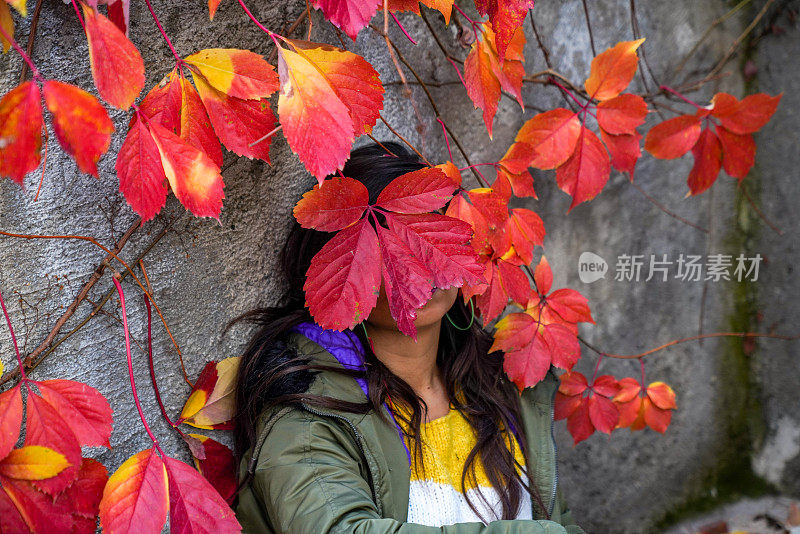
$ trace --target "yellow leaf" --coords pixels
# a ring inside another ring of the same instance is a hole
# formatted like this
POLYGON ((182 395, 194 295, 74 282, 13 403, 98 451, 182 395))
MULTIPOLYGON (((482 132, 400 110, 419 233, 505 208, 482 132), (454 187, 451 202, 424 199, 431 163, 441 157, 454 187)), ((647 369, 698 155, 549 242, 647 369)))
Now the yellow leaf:
POLYGON ((12 478, 24 480, 41 480, 53 477, 57 475, 71 465, 62 454, 52 449, 36 445, 30 445, 12 450, 0 463, 0 474, 12 478))

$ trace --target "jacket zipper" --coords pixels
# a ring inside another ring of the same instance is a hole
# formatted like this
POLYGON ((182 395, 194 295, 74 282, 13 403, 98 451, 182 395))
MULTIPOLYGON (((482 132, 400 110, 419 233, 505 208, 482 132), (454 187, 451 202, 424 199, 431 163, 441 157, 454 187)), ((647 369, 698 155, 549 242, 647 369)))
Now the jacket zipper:
MULTIPOLYGON (((347 424, 354 434, 356 438, 357 445, 363 457, 367 459, 366 452, 362 444, 364 440, 363 436, 358 431, 355 425, 348 419, 342 416, 336 414, 319 411, 304 404, 301 404, 302 408, 307 411, 318 416, 329 417, 343 421, 347 424)), ((369 482, 374 502, 375 502, 379 509, 379 513, 382 513, 381 509, 381 505, 377 497, 376 491, 374 486, 373 473, 368 461, 367 462, 367 466, 370 473, 370 480, 369 482)))
POLYGON ((548 515, 552 516, 554 509, 557 490, 559 473, 558 472, 557 449, 554 433, 554 404, 555 396, 558 390, 556 387, 551 397, 551 428, 550 430, 553 447, 553 458, 555 471, 551 497, 550 509, 548 515))

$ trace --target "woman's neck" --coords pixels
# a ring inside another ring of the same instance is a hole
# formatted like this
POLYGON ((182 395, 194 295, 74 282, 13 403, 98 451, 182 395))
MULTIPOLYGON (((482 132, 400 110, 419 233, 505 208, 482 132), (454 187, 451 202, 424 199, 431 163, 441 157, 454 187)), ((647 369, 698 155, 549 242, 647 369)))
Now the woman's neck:
POLYGON ((441 322, 441 321, 417 328, 417 342, 398 330, 369 325, 369 336, 372 340, 375 354, 390 371, 409 385, 419 397, 424 400, 429 409, 424 420, 431 420, 444 415, 449 411, 449 399, 437 361, 441 322))

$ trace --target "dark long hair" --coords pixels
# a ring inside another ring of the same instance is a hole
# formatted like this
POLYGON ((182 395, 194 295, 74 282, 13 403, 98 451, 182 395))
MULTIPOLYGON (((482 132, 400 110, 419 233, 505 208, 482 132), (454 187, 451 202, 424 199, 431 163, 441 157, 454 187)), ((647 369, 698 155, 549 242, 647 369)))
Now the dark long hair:
MULTIPOLYGON (((363 413, 373 410, 383 418, 382 406, 388 397, 396 404, 401 401, 411 415, 395 414, 414 445, 417 461, 422 459, 420 433, 424 403, 407 383, 395 375, 376 357, 361 329, 353 329, 364 347, 366 371, 354 371, 335 368, 330 370, 366 378, 370 397, 363 403, 352 403, 329 397, 309 395, 306 391, 315 373, 325 368, 305 358, 287 343, 286 335, 293 326, 305 321, 313 321, 306 307, 303 287, 311 259, 334 234, 302 228, 295 220, 281 255, 282 270, 288 282, 288 289, 279 305, 254 310, 234 319, 227 327, 241 321, 249 321, 259 326, 242 356, 236 394, 235 437, 236 453, 239 458, 255 444, 256 420, 262 411, 271 406, 308 404, 336 410, 363 413)), ((502 505, 502 519, 514 518, 524 493, 529 493, 547 516, 547 511, 531 477, 526 485, 519 475, 513 451, 518 443, 528 466, 527 442, 521 427, 520 400, 516 388, 504 377, 501 352, 487 353, 493 341, 476 319, 467 331, 459 331, 444 319, 441 328, 437 359, 452 406, 462 413, 475 431, 477 443, 466 459, 462 480, 462 493, 469 479, 476 487, 476 464, 480 460, 488 479, 499 495, 502 505), (518 441, 511 439, 500 430, 516 430, 518 441)), ((425 167, 423 163, 397 143, 384 143, 383 147, 373 144, 354 150, 343 170, 343 175, 361 181, 368 189, 371 203, 396 176, 425 167)), ((458 324, 467 325, 473 314, 459 296, 447 314, 458 324)), ((467 497, 468 504, 476 514, 480 514, 473 502, 467 497)), ((527 469, 527 475, 533 477, 533 469, 527 469)))

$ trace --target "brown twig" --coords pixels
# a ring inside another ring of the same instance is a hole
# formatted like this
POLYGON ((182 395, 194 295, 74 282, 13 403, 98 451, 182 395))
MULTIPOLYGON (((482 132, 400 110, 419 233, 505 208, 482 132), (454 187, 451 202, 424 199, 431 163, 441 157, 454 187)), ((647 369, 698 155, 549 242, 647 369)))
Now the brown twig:
POLYGON ((597 56, 597 52, 589 13, 588 9, 587 0, 582 0, 583 7, 589 36, 591 49, 593 54, 593 56, 597 56))
POLYGON ((688 61, 697 51, 703 42, 708 38, 715 27, 723 23, 752 1, 750 0, 742 0, 725 14, 719 17, 712 22, 692 48, 684 57, 674 71, 674 74, 678 74, 686 65, 688 61))
POLYGON ((740 181, 737 187, 742 193, 753 209, 765 224, 767 224, 773 231, 782 236, 784 233, 780 228, 769 220, 758 207, 750 195, 740 181))
MULTIPOLYGON (((42 0, 37 0, 37 1, 30 25, 30 31, 26 50, 28 57, 32 57, 33 48, 35 40, 38 23, 43 2, 42 0)), ((20 85, 25 81, 28 67, 27 63, 23 61, 20 77, 20 85)), ((37 195, 38 197, 38 190, 37 195)))
POLYGON ((379 118, 392 133, 397 137, 421 158, 426 164, 431 165, 431 164, 414 146, 390 125, 382 115, 380 115, 379 118))
POLYGON ((635 188, 653 204, 665 213, 679 221, 708 235, 709 230, 678 215, 667 208, 657 200, 645 191, 635 182, 630 181, 630 184, 635 188))
POLYGON ((767 333, 751 332, 717 332, 697 335, 679 339, 668 342, 643 352, 635 354, 616 354, 598 350, 579 335, 577 339, 592 350, 601 355, 612 358, 621 359, 639 359, 672 346, 682 343, 709 338, 730 337, 752 338, 759 337, 787 340, 795 340, 800 339, 800 334, 794 335, 793 336, 767 333))

